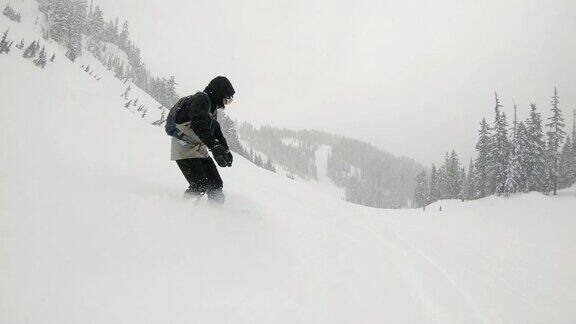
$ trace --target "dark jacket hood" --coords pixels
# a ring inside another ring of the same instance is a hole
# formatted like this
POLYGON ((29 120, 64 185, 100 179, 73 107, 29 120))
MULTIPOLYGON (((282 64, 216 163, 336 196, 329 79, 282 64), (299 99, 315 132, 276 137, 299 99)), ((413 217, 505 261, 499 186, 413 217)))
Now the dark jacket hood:
POLYGON ((211 103, 211 111, 224 107, 223 99, 226 97, 231 97, 234 95, 235 91, 230 81, 226 77, 222 76, 218 76, 212 80, 204 90, 205 93, 209 96, 211 103))

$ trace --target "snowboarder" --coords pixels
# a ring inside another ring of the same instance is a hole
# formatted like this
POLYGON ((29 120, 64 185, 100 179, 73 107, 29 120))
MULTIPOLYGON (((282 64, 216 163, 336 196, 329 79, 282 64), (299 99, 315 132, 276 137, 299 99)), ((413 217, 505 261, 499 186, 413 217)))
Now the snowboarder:
POLYGON ((217 119, 217 109, 222 108, 231 103, 235 92, 233 86, 226 77, 218 76, 211 81, 203 91, 180 99, 171 110, 167 120, 166 129, 168 133, 172 135, 171 152, 171 159, 175 161, 190 185, 184 194, 185 198, 200 197, 206 193, 211 201, 219 203, 224 203, 223 182, 213 161, 208 154, 208 149, 220 167, 231 167, 233 160, 233 156, 224 137, 217 119), (173 131, 168 130, 173 125, 173 131))

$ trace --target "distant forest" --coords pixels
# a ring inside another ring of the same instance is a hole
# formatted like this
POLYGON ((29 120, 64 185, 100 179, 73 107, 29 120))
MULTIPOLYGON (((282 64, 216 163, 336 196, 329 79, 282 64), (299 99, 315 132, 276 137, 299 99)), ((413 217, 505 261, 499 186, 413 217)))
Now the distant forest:
POLYGON ((469 162, 468 170, 462 166, 455 152, 446 153, 444 163, 438 168, 433 164, 429 176, 423 171, 417 175, 413 203, 414 207, 424 207, 430 203, 442 199, 452 199, 471 200, 486 197, 494 194, 506 196, 515 193, 535 191, 556 195, 557 190, 572 186, 576 181, 576 110, 573 111, 574 119, 570 136, 567 132, 563 115, 560 106, 560 98, 556 88, 551 98, 549 115, 545 124, 535 104, 530 104, 529 117, 524 121, 518 121, 517 116, 518 105, 514 104, 514 115, 510 127, 499 98, 495 93, 494 117, 491 125, 484 118, 480 123, 476 147, 477 157, 469 162))
POLYGON ((396 157, 365 142, 338 136, 319 131, 307 130, 296 131, 265 126, 258 128, 246 123, 239 124, 238 131, 240 138, 247 141, 256 149, 264 153, 275 162, 287 168, 290 172, 304 179, 313 180, 318 178, 315 153, 319 145, 327 145, 331 147, 331 152, 328 158, 327 167, 328 177, 345 190, 345 200, 351 202, 372 207, 385 208, 399 208, 408 206, 415 187, 414 177, 425 168, 410 158, 396 157))

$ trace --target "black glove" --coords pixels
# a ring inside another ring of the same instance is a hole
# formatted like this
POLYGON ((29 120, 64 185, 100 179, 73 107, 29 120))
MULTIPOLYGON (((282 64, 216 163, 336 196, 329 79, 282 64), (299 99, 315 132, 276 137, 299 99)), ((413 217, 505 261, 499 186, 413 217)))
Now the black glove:
POLYGON ((217 144, 211 148, 211 151, 213 156, 217 163, 220 167, 224 167, 229 166, 229 162, 228 161, 227 156, 229 152, 226 148, 219 144, 217 144))
POLYGON ((228 162, 228 167, 231 167, 232 165, 233 160, 233 156, 231 152, 229 151, 228 150, 227 157, 226 155, 228 162))

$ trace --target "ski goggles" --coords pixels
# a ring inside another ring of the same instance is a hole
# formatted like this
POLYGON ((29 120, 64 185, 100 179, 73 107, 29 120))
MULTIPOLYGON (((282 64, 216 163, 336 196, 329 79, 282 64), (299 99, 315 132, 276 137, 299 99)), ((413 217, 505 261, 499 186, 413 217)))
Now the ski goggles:
POLYGON ((229 96, 231 97, 226 97, 223 99, 223 103, 224 105, 228 105, 233 102, 233 96, 229 96))

